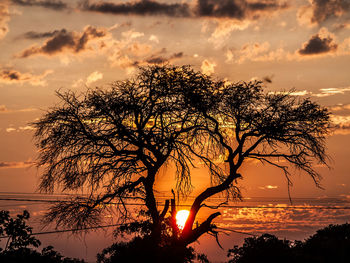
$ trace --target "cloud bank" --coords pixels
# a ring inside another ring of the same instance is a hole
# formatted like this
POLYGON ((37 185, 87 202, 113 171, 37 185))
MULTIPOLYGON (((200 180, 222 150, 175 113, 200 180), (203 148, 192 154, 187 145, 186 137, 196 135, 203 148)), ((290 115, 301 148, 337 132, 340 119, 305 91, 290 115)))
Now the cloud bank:
POLYGON ((159 2, 151 0, 143 0, 134 2, 118 3, 106 2, 102 1, 98 2, 93 2, 86 0, 79 5, 82 10, 121 15, 140 15, 144 16, 149 15, 161 15, 173 17, 207 17, 243 19, 253 14, 257 15, 259 12, 268 11, 274 11, 287 8, 289 6, 285 3, 281 3, 277 0, 273 0, 256 2, 251 2, 244 0, 197 0, 194 4, 190 5, 186 3, 173 3, 159 2))

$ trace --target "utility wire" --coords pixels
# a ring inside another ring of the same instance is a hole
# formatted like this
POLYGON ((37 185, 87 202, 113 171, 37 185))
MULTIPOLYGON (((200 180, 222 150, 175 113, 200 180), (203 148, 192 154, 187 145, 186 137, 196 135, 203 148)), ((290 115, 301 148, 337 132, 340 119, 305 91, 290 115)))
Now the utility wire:
MULTIPOLYGON (((223 205, 218 208, 223 208, 246 209, 276 209, 285 210, 289 209, 294 210, 300 210, 298 209, 308 210, 350 210, 350 206, 319 206, 321 205, 315 206, 295 206, 297 205, 291 206, 265 206, 267 205, 261 206, 229 205, 223 205)), ((14 198, 0 198, 0 201, 12 201, 29 202, 52 203, 66 202, 70 202, 72 201, 66 200, 54 200, 36 199, 14 198)), ((124 203, 125 205, 136 206, 141 206, 145 204, 141 203, 124 203)), ((176 206, 181 207, 189 207, 192 205, 188 204, 179 204, 176 206)), ((120 205, 123 203, 119 202, 111 202, 107 204, 114 205, 120 205)))
POLYGON ((223 231, 228 231, 236 233, 241 234, 252 236, 256 236, 255 237, 259 235, 251 233, 246 232, 238 231, 231 229, 219 227, 215 227, 218 229, 225 230, 223 231))
MULTIPOLYGON (((70 232, 81 231, 94 229, 105 228, 113 227, 123 225, 121 224, 115 224, 111 225, 107 225, 91 227, 83 228, 72 229, 58 230, 42 232, 33 233, 29 234, 33 236, 36 235, 52 234, 61 233, 70 232)), ((11 236, 0 236, 0 239, 4 238, 8 238, 11 236)))

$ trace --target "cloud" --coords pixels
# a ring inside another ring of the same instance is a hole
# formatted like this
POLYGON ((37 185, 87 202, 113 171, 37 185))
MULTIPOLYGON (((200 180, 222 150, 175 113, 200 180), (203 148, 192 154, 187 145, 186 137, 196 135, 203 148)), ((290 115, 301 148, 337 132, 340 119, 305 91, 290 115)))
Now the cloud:
POLYGON ((149 64, 161 64, 168 63, 173 60, 176 59, 182 58, 183 56, 183 52, 177 52, 179 53, 174 53, 170 56, 169 57, 157 56, 151 56, 151 57, 146 59, 145 62, 149 64))
POLYGON ((288 201, 280 204, 270 204, 247 207, 231 208, 222 208, 222 217, 221 221, 216 223, 218 227, 232 228, 238 231, 241 231, 257 233, 277 233, 281 231, 295 232, 303 233, 315 230, 330 224, 342 223, 348 219, 350 215, 349 209, 340 209, 343 207, 339 204, 346 206, 350 203, 346 200, 339 200, 343 203, 325 203, 314 201, 314 205, 307 205, 308 200, 301 199, 300 201, 294 199, 294 206, 287 205, 288 201), (339 209, 327 209, 327 206, 337 206, 339 209), (300 204, 302 200, 305 204, 300 204))
POLYGON ((175 60, 182 58, 185 54, 182 52, 175 52, 169 55, 165 48, 152 52, 152 45, 147 44, 145 39, 148 39, 149 43, 155 41, 149 37, 145 37, 144 33, 131 30, 121 33, 122 39, 118 40, 112 40, 109 44, 108 60, 110 61, 112 67, 119 67, 126 70, 129 74, 133 73, 135 69, 139 66, 144 66, 152 64, 164 64, 173 62, 175 60), (143 38, 143 44, 137 41, 138 38, 143 38))
POLYGON ((309 23, 310 25, 315 24, 320 24, 332 18, 337 18, 342 17, 350 11, 350 2, 347 0, 312 0, 309 5, 303 6, 299 8, 298 15, 299 20, 302 24, 309 23))
POLYGON ((163 15, 173 17, 186 17, 190 16, 190 9, 188 4, 184 3, 171 3, 171 4, 163 2, 162 3, 150 0, 143 0, 135 2, 117 3, 105 2, 91 3, 87 0, 85 0, 79 5, 83 10, 90 11, 123 15, 163 15))
POLYGON ((86 85, 88 85, 99 80, 103 78, 103 74, 97 71, 94 71, 94 72, 90 74, 87 78, 86 83, 86 85))
POLYGON ((68 8, 67 4, 59 0, 11 0, 13 4, 23 6, 36 6, 54 10, 62 10, 68 8))
POLYGON ((56 30, 47 32, 38 32, 32 31, 26 32, 23 36, 24 38, 29 39, 38 39, 52 37, 64 33, 62 34, 66 33, 66 30, 64 29, 60 30, 56 30))
POLYGON ((272 76, 266 76, 262 78, 263 82, 268 83, 272 83, 273 81, 272 80, 274 76, 275 75, 270 75, 272 76))
POLYGON ((240 49, 227 49, 226 54, 226 63, 235 62, 241 64, 248 60, 251 61, 276 61, 286 59, 291 55, 286 51, 285 51, 282 45, 273 51, 269 42, 263 42, 245 43, 240 49))
POLYGON ((143 0, 132 2, 118 3, 104 2, 102 1, 95 3, 85 0, 80 4, 80 8, 86 11, 92 11, 104 13, 108 13, 122 15, 163 15, 173 17, 203 17, 230 18, 243 19, 247 17, 257 18, 261 12, 270 11, 274 11, 287 8, 288 4, 275 0, 270 0, 266 1, 254 2, 243 0, 197 0, 195 4, 189 5, 186 3, 173 3, 159 2, 151 0, 143 0))
POLYGON ((9 8, 9 3, 7 0, 0 2, 0 40, 5 37, 8 32, 9 32, 8 23, 10 19, 9 8))
POLYGON ((279 186, 269 185, 265 185, 267 186, 263 186, 259 187, 259 189, 266 190, 266 189, 270 190, 273 189, 277 189, 278 187, 279 186))
POLYGON ((25 168, 30 167, 34 165, 34 162, 30 161, 26 161, 24 162, 0 162, 0 169, 18 168, 25 168))
POLYGON ((6 132, 10 133, 12 132, 16 132, 31 131, 36 129, 32 126, 28 125, 24 126, 21 126, 17 128, 11 127, 13 126, 6 128, 6 132))
POLYGON ((213 74, 215 72, 215 68, 217 65, 215 62, 207 60, 206 58, 202 63, 201 68, 201 70, 204 74, 209 75, 213 74))
POLYGON ((313 94, 313 96, 320 97, 325 97, 340 94, 344 94, 346 92, 350 91, 350 87, 342 87, 340 88, 324 88, 319 90, 322 92, 313 94))
POLYGON ((159 38, 155 35, 151 35, 149 38, 150 41, 153 41, 158 44, 159 42, 159 38))
POLYGON ((12 69, 0 69, 0 83, 11 84, 19 84, 28 83, 35 86, 41 86, 46 85, 46 84, 45 80, 43 80, 47 75, 53 73, 53 71, 52 70, 48 70, 43 73, 44 74, 38 75, 34 75, 30 73, 22 73, 16 70, 12 69))
MULTIPOLYGON (((215 23, 215 29, 212 33, 208 41, 214 43, 215 47, 218 48, 223 45, 233 31, 239 30, 241 31, 246 29, 251 24, 250 20, 243 20, 243 21, 235 19, 217 19, 212 21, 212 23, 215 23)), ((209 26, 207 21, 202 30, 202 31, 206 31, 205 27, 209 26)))
POLYGON ((335 52, 337 50, 338 46, 334 41, 334 40, 330 35, 326 36, 323 36, 319 33, 314 35, 308 41, 304 43, 302 48, 297 51, 301 55, 316 55, 323 54, 331 52, 335 52))
POLYGON ((73 31, 69 32, 65 28, 52 34, 54 35, 46 41, 40 46, 33 46, 21 52, 17 57, 24 58, 35 55, 46 55, 50 56, 67 51, 73 53, 79 53, 85 51, 89 49, 88 44, 91 40, 101 39, 106 36, 107 36, 108 32, 105 28, 98 28, 91 26, 86 26, 81 33, 73 31))
POLYGON ((333 112, 345 111, 349 111, 350 113, 350 104, 344 104, 346 105, 340 104, 339 105, 335 105, 328 108, 333 112))
POLYGON ((306 90, 301 90, 303 91, 295 91, 291 93, 290 94, 290 95, 295 96, 306 96, 311 94, 312 93, 306 90))
POLYGON ((39 109, 34 108, 30 108, 16 109, 9 109, 4 105, 0 105, 0 114, 14 113, 19 112, 30 112, 38 110, 39 109))
POLYGON ((331 120, 333 124, 334 129, 333 130, 333 134, 345 135, 350 134, 350 115, 344 116, 336 115, 332 114, 334 115, 331 115, 331 120))
POLYGON ((279 3, 279 1, 270 1, 250 2, 242 0, 198 0, 197 5, 195 9, 196 16, 205 17, 211 17, 230 18, 243 19, 249 16, 254 17, 252 16, 258 17, 258 12, 267 11, 274 11, 287 8, 289 6, 285 3, 279 3))

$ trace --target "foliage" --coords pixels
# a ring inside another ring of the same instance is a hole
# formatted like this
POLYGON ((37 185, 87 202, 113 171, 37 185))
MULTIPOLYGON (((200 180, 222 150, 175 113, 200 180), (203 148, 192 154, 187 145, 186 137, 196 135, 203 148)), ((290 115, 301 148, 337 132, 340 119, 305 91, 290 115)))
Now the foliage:
POLYGON ((151 235, 152 225, 150 219, 142 221, 124 224, 118 227, 115 231, 115 237, 125 237, 127 234, 131 240, 127 242, 116 242, 109 247, 104 249, 101 253, 97 255, 97 263, 130 262, 149 262, 160 263, 164 262, 175 263, 189 263, 196 259, 196 262, 208 263, 209 262, 206 255, 196 253, 193 248, 177 244, 172 231, 169 218, 162 225, 162 238, 161 242, 155 242, 155 239, 151 235))
POLYGON ((36 248, 40 246, 41 242, 32 235, 32 228, 28 226, 26 221, 30 218, 29 212, 25 210, 14 218, 10 217, 9 211, 0 210, 0 236, 4 236, 7 237, 5 248, 0 250, 0 262, 9 263, 84 263, 84 260, 73 259, 61 256, 61 254, 54 250, 52 246, 44 247, 41 252, 28 247, 32 246, 36 248))
POLYGON ((18 214, 15 218, 11 218, 8 211, 0 210, 0 236, 8 236, 7 241, 4 250, 7 251, 11 251, 16 250, 20 248, 27 248, 28 246, 39 247, 41 243, 39 240, 32 236, 31 237, 32 232, 32 228, 27 225, 26 222, 30 217, 29 211, 24 210, 22 214, 18 214))
POLYGON ((119 219, 130 223, 134 218, 125 202, 140 199, 151 218, 150 235, 158 245, 162 240, 162 225, 170 218, 171 233, 175 239, 174 244, 185 247, 195 241, 205 233, 217 234, 212 222, 220 213, 212 213, 202 222, 196 222, 197 214, 208 198, 221 193, 227 193, 230 198, 241 198, 237 181, 242 176, 241 167, 249 158, 280 168, 291 186, 290 166, 304 172, 312 177, 318 187, 321 177, 314 168, 314 161, 327 166, 327 156, 325 150, 325 139, 330 126, 329 111, 308 99, 300 99, 288 92, 265 93, 261 81, 230 83, 215 80, 187 66, 154 66, 144 68, 132 79, 114 82, 109 88, 88 90, 83 94, 78 95, 72 92, 58 93, 61 103, 47 112, 43 117, 34 123, 36 130, 35 137, 39 151, 38 165, 46 169, 41 177, 40 190, 51 192, 57 187, 69 191, 80 189, 90 192, 86 198, 79 197, 53 206, 46 217, 50 222, 55 221, 58 226, 68 225, 80 228, 90 225, 97 225, 105 213, 115 211, 119 219), (160 169, 171 163, 176 167, 177 194, 187 195, 192 190, 191 169, 197 165, 198 161, 207 166, 212 185, 200 193, 193 201, 188 220, 181 232, 174 223, 176 212, 175 198, 166 200, 163 207, 159 206, 154 188, 160 169))
POLYGON ((257 262, 268 263, 279 262, 322 263, 334 263, 332 262, 343 263, 350 262, 350 254, 349 250, 350 244, 350 225, 347 223, 340 225, 329 225, 329 226, 319 230, 315 234, 304 241, 296 241, 292 242, 288 240, 282 240, 273 235, 265 234, 258 237, 250 237, 245 239, 244 244, 240 247, 236 246, 228 251, 228 257, 231 257, 228 263, 250 263, 257 262))
POLYGON ((329 225, 329 226, 319 230, 314 235, 310 237, 300 244, 299 248, 303 257, 303 262, 314 263, 323 263, 334 262, 341 263, 350 262, 350 224, 346 223, 341 225, 329 225))
POLYGON ((292 255, 291 246, 291 242, 287 240, 279 240, 276 236, 268 234, 264 234, 258 237, 252 237, 246 238, 242 247, 234 246, 234 248, 229 250, 228 257, 233 256, 229 263, 249 263, 256 262, 269 263, 273 263, 286 262, 284 263, 294 262, 292 255))

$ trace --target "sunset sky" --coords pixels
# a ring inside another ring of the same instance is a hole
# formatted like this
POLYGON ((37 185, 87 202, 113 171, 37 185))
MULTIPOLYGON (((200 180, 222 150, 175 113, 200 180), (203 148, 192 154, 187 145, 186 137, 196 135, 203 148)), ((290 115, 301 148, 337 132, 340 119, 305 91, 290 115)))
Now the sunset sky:
MULTIPOLYGON (((37 188, 39 172, 31 166, 37 155, 33 139, 33 130, 29 123, 42 116, 48 108, 58 102, 55 91, 70 90, 82 92, 89 87, 102 87, 114 81, 130 77, 137 73, 137 67, 158 64, 192 65, 195 69, 219 79, 225 79, 235 82, 240 81, 263 80, 267 91, 293 90, 295 96, 308 97, 331 110, 335 129, 327 139, 331 168, 316 167, 323 177, 322 185, 324 189, 317 189, 311 179, 297 172, 293 177, 294 186, 291 190, 292 198, 336 198, 346 203, 350 201, 350 71, 350 0, 299 0, 293 1, 267 0, 263 1, 247 0, 145 0, 141 1, 119 0, 0 0, 0 192, 34 192, 37 188)), ((267 198, 288 197, 286 181, 282 173, 275 169, 254 163, 247 163, 242 170, 243 180, 239 182, 244 197, 263 197, 267 198)), ((203 174, 199 171, 192 180, 197 192, 205 183, 198 177, 203 174)), ((173 177, 161 178, 165 179, 158 185, 161 191, 163 185, 173 182, 173 177)))

